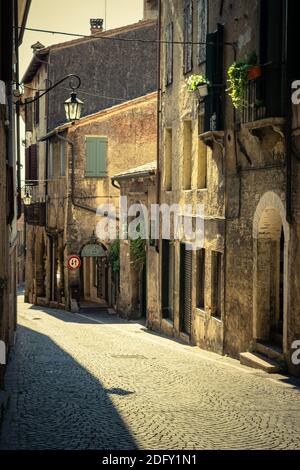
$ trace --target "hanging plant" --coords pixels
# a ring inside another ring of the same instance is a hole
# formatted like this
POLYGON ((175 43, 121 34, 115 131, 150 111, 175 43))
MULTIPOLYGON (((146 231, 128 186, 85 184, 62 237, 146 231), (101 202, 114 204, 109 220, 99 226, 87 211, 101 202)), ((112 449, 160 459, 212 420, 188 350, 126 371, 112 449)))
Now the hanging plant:
POLYGON ((108 252, 108 260, 111 265, 113 273, 118 273, 120 270, 120 241, 121 240, 117 239, 113 241, 109 247, 108 252))
POLYGON ((233 106, 237 109, 241 109, 245 104, 245 93, 249 79, 252 80, 258 78, 259 75, 259 69, 261 73, 261 69, 259 65, 257 65, 257 56, 254 51, 246 60, 233 63, 228 70, 228 78, 229 88, 226 90, 231 98, 233 103, 233 106))
POLYGON ((192 74, 194 75, 192 75, 186 79, 186 87, 189 92, 193 92, 198 91, 201 97, 207 96, 208 92, 208 87, 211 83, 202 75, 192 74))
POLYGON ((130 254, 131 262, 134 268, 138 270, 142 269, 146 262, 146 240, 141 238, 141 237, 136 238, 138 239, 131 239, 130 244, 130 254))

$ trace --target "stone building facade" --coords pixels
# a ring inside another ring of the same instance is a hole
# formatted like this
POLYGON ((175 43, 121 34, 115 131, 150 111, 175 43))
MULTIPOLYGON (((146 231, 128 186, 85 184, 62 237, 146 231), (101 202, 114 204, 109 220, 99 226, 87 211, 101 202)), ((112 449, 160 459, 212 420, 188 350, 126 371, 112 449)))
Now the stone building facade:
POLYGON ((299 67, 293 56, 293 44, 297 43, 295 19, 299 12, 299 2, 280 0, 221 2, 201 0, 168 0, 161 3, 160 34, 165 41, 161 46, 160 191, 161 201, 170 204, 192 204, 196 216, 196 204, 204 206, 205 237, 203 249, 189 252, 183 247, 187 240, 160 240, 161 273, 160 294, 161 308, 158 315, 152 318, 156 328, 209 350, 242 358, 242 362, 256 366, 259 359, 285 361, 290 371, 298 374, 299 370, 292 363, 293 341, 300 338, 299 283, 299 205, 298 108, 291 103, 291 83, 300 77, 299 67), (241 111, 234 110, 231 99, 228 95, 227 70, 236 61, 246 60, 253 53, 257 54, 262 76, 249 80, 245 86, 244 103, 241 111), (210 82, 208 97, 199 99, 198 94, 188 92, 185 80, 192 74, 203 74, 210 82), (186 43, 172 45, 172 41, 186 43))
MULTIPOLYGON (((19 46, 21 45, 31 1, 14 1, 0 2, 0 208, 0 335, 0 340, 5 342, 7 352, 13 342, 16 323, 16 287, 17 241, 17 219, 20 215, 21 191, 20 179, 19 132, 19 106, 14 104, 16 100, 13 94, 19 82, 19 46)), ((4 367, 0 364, 0 389, 3 384, 4 367)))
MULTIPOLYGON (((103 32, 98 29, 92 32, 91 36, 44 48, 39 42, 33 46, 34 55, 23 78, 25 88, 24 101, 37 97, 52 84, 69 74, 77 74, 81 80, 79 95, 84 102, 84 106, 82 116, 91 119, 94 114, 109 109, 114 110, 126 103, 143 96, 147 96, 157 89, 157 44, 150 41, 156 39, 156 19, 144 19, 138 23, 113 30, 103 32), (134 39, 150 40, 146 45, 134 39), (144 67, 146 61, 150 67, 144 67)), ((26 230, 26 283, 25 296, 27 301, 35 303, 42 298, 64 306, 70 301, 64 297, 62 288, 63 274, 59 274, 60 280, 56 282, 56 267, 51 273, 47 272, 46 264, 55 253, 54 245, 61 243, 65 217, 63 205, 58 211, 59 218, 55 223, 49 222, 53 214, 49 200, 52 194, 58 192, 61 185, 59 178, 54 180, 51 174, 63 174, 62 168, 51 167, 52 152, 55 147, 48 146, 47 140, 40 140, 59 125, 64 124, 66 120, 63 104, 67 97, 67 87, 65 82, 31 105, 25 106, 24 118, 26 125, 26 184, 32 197, 30 206, 25 208, 26 230), (56 284, 60 284, 59 293, 57 291, 56 284)), ((109 186, 101 179, 101 198, 110 192, 109 186)), ((83 215, 88 219, 93 212, 86 210, 83 215)), ((133 158, 131 165, 140 163, 133 158)), ((90 191, 95 190, 95 185, 91 185, 90 191)), ((141 163, 147 161, 142 157, 141 163)), ((127 166, 119 169, 127 169, 127 166)))
MULTIPOLYGON (((71 309, 76 305, 84 302, 109 305, 116 307, 118 293, 108 261, 108 250, 111 241, 110 237, 100 236, 97 227, 99 223, 106 225, 107 220, 119 214, 119 190, 112 186, 110 180, 112 176, 140 163, 146 163, 156 155, 156 125, 157 93, 152 93, 83 118, 78 123, 61 126, 52 131, 41 139, 47 143, 48 151, 47 201, 46 206, 47 213, 45 230, 47 238, 44 257, 46 293, 42 298, 36 298, 39 304, 71 309), (70 269, 68 261, 74 254, 81 259, 81 268, 77 270, 70 269)), ((118 230, 118 220, 114 219, 116 230, 118 230)))
MULTIPOLYGON (((147 325, 151 327, 149 320, 155 312, 159 311, 159 306, 157 295, 159 284, 159 258, 156 243, 146 240, 141 244, 141 248, 146 252, 141 263, 135 264, 132 254, 130 237, 120 240, 120 273, 119 277, 120 287, 117 304, 117 309, 121 316, 128 318, 142 318, 147 320, 147 325)), ((128 208, 136 206, 136 218, 138 213, 143 214, 142 218, 141 222, 146 226, 148 219, 147 215, 151 214, 151 206, 156 203, 157 187, 156 183, 157 179, 156 173, 157 167, 156 161, 154 161, 114 176, 112 181, 120 186, 120 196, 126 199, 128 208), (142 209, 147 209, 147 214, 142 213, 142 209)), ((127 232, 131 217, 127 217, 126 221, 127 225, 127 232)))

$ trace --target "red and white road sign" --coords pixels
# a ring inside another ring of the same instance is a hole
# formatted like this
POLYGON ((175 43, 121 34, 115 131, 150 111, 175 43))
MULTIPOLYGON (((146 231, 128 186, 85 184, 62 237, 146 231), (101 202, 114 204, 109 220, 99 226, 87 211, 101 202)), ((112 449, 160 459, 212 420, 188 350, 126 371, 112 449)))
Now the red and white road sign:
POLYGON ((69 269, 76 270, 80 268, 81 266, 81 260, 78 256, 74 255, 72 256, 70 256, 68 262, 68 267, 69 269))

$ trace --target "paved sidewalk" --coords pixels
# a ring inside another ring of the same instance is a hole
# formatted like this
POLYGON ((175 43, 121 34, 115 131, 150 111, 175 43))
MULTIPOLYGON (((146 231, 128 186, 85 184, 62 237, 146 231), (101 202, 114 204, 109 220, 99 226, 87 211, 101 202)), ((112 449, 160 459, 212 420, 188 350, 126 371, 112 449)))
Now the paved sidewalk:
POLYGON ((141 324, 123 321, 117 317, 103 314, 90 316, 72 314, 24 304, 19 296, 19 324, 16 343, 7 372, 7 388, 11 396, 2 429, 1 449, 223 449, 300 449, 300 391, 299 382, 278 376, 271 376, 243 367, 236 361, 186 346, 146 331, 141 324))

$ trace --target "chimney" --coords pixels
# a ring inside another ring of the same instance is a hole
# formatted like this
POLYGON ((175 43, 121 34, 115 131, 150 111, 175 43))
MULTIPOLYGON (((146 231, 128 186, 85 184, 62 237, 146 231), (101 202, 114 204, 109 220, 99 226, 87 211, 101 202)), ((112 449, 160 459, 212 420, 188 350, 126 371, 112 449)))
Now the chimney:
POLYGON ((151 19, 156 19, 158 15, 158 0, 144 0, 144 11, 143 18, 144 20, 151 19))
POLYGON ((103 24, 104 20, 99 18, 95 18, 97 19, 90 19, 90 27, 91 35, 94 35, 103 31, 103 24))
POLYGON ((31 47, 33 51, 33 53, 35 53, 40 50, 44 48, 45 46, 39 42, 36 43, 31 46, 31 47))

